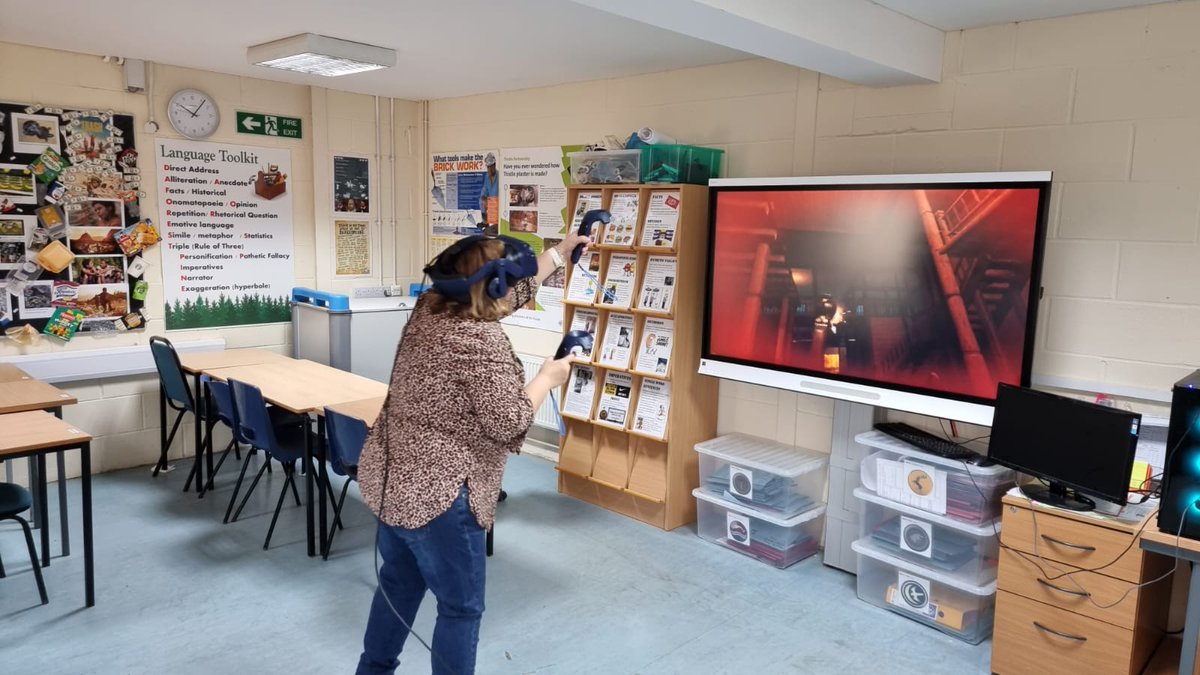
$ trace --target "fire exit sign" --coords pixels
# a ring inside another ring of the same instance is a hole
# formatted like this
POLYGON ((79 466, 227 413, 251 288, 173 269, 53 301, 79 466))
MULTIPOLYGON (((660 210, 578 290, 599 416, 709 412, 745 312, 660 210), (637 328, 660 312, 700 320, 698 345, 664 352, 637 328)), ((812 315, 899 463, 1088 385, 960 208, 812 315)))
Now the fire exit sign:
POLYGON ((238 111, 237 116, 237 133, 300 139, 302 135, 302 126, 300 118, 238 111))

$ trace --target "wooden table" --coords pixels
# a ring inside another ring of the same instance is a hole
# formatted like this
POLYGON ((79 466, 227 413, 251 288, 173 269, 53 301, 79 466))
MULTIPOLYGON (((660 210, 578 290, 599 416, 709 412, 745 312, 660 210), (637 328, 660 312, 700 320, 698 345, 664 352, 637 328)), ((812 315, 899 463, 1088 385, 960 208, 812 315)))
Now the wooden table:
MULTIPOLYGON (((45 479, 45 454, 79 448, 81 455, 81 483, 86 607, 95 605, 91 487, 90 435, 44 411, 30 411, 3 415, 0 419, 0 426, 5 431, 0 436, 0 458, 34 457, 42 478, 36 486, 36 500, 44 514, 47 508, 47 487, 45 479)), ((41 539, 44 567, 50 563, 46 553, 49 546, 49 528, 41 527, 41 539)), ((65 511, 60 514, 65 523, 65 511)), ((60 475, 60 487, 64 479, 60 475)))
MULTIPOLYGON (((387 384, 307 360, 282 359, 251 365, 209 369, 202 371, 215 379, 227 381, 233 379, 259 387, 266 401, 283 409, 300 414, 320 413, 324 407, 386 396, 387 384)), ((319 477, 323 485, 329 481, 326 464, 324 416, 317 414, 317 447, 314 451, 310 434, 305 434, 305 460, 308 464, 316 456, 319 477)), ((314 478, 310 470, 306 475, 308 556, 315 556, 318 550, 314 519, 314 478)), ((320 551, 325 552, 328 511, 325 499, 321 498, 319 507, 320 551)))
POLYGON ((0 363, 0 383, 34 379, 17 367, 7 363, 0 363))
POLYGON ((383 406, 386 396, 371 398, 326 406, 316 411, 319 416, 324 416, 326 410, 332 410, 345 415, 363 420, 369 428, 373 426, 383 406))
MULTIPOLYGON (((183 372, 193 375, 193 402, 200 410, 202 397, 200 377, 205 371, 214 369, 258 364, 276 360, 291 360, 290 358, 268 350, 253 348, 243 348, 227 350, 177 353, 183 372)), ((202 497, 209 481, 200 481, 204 450, 208 442, 202 435, 203 424, 197 418, 194 428, 194 445, 195 449, 194 472, 197 482, 197 494, 202 497)), ((160 451, 167 445, 167 401, 164 389, 160 385, 160 451)), ((208 480, 212 479, 213 467, 211 452, 208 454, 208 480)))
MULTIPOLYGON (((0 383, 0 414, 39 410, 51 411, 58 418, 62 418, 62 405, 74 405, 78 401, 74 396, 45 382, 33 379, 18 379, 0 383)), ((62 548, 62 556, 70 555, 69 526, 67 515, 66 467, 63 452, 58 452, 56 458, 56 466, 58 473, 58 487, 62 548)), ((36 505, 32 513, 34 524, 45 531, 45 513, 40 505, 36 505)), ((41 467, 31 464, 30 482, 44 481, 45 477, 41 472, 41 467)), ((49 555, 47 543, 42 552, 44 563, 48 565, 49 555)))
POLYGON ((1140 539, 1140 547, 1144 550, 1172 557, 1192 564, 1192 573, 1189 586, 1184 628, 1180 650, 1178 672, 1185 675, 1191 675, 1194 671, 1196 663, 1197 641, 1200 630, 1200 574, 1194 563, 1200 562, 1200 541, 1170 534, 1157 530, 1152 525, 1142 532, 1140 539))

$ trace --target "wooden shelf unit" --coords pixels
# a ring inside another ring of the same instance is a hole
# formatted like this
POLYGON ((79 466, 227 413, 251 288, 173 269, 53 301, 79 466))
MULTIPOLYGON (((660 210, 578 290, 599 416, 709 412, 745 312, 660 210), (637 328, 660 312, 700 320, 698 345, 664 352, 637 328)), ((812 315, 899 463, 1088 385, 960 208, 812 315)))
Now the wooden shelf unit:
MULTIPOLYGON (((693 445, 716 436, 718 380, 698 374, 702 332, 709 203, 708 190, 705 186, 665 184, 581 185, 568 187, 569 212, 573 214, 579 192, 602 192, 604 209, 609 207, 614 192, 637 190, 639 195, 637 228, 631 246, 598 246, 601 279, 605 280, 612 254, 636 255, 638 261, 632 298, 628 310, 599 303, 590 304, 566 303, 563 329, 569 331, 573 315, 581 306, 598 310, 595 347, 589 363, 595 370, 598 389, 609 371, 629 374, 634 379, 625 429, 618 429, 592 421, 565 416, 566 435, 562 438, 558 467, 560 492, 667 530, 693 522, 696 518, 696 503, 691 491, 699 485, 698 458, 693 445), (658 192, 679 193, 680 206, 673 248, 643 247, 640 243, 651 194, 658 192), (643 380, 654 379, 670 382, 671 392, 664 440, 632 429, 643 380), (650 256, 673 256, 677 257, 671 313, 637 309, 650 256), (636 371, 638 349, 645 337, 646 317, 673 320, 672 352, 666 373, 654 376, 636 371), (613 368, 598 363, 609 314, 631 314, 635 316, 632 351, 627 368, 613 368)), ((567 288, 574 269, 568 269, 567 288)), ((593 400, 593 415, 599 398, 593 400)))

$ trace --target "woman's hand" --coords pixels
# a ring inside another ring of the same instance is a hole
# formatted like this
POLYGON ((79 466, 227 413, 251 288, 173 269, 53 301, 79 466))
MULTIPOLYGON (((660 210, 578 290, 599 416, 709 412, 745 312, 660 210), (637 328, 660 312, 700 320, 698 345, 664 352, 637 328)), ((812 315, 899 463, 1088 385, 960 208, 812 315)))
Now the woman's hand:
POLYGON ((566 236, 566 238, 555 247, 563 259, 568 266, 570 265, 570 256, 575 247, 581 244, 585 246, 584 252, 586 252, 587 248, 592 242, 592 236, 581 236, 576 232, 572 232, 566 236))
POLYGON ((572 359, 569 355, 561 359, 557 359, 547 358, 540 369, 539 376, 545 378, 547 384, 552 388, 558 387, 566 383, 570 375, 572 359))

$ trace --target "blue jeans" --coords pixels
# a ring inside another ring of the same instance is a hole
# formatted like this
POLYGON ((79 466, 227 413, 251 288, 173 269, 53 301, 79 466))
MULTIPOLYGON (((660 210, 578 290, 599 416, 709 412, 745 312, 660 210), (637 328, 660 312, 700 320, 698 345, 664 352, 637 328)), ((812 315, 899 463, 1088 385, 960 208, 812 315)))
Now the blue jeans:
POLYGON ((469 509, 468 488, 464 485, 448 510, 423 527, 412 530, 379 522, 378 545, 383 562, 364 637, 364 648, 357 670, 358 674, 394 673, 409 632, 405 625, 411 626, 427 589, 437 598, 437 618, 432 640, 432 672, 436 675, 471 675, 474 671, 479 629, 484 608, 485 578, 485 532, 469 509), (402 624, 392 609, 404 619, 402 624))

